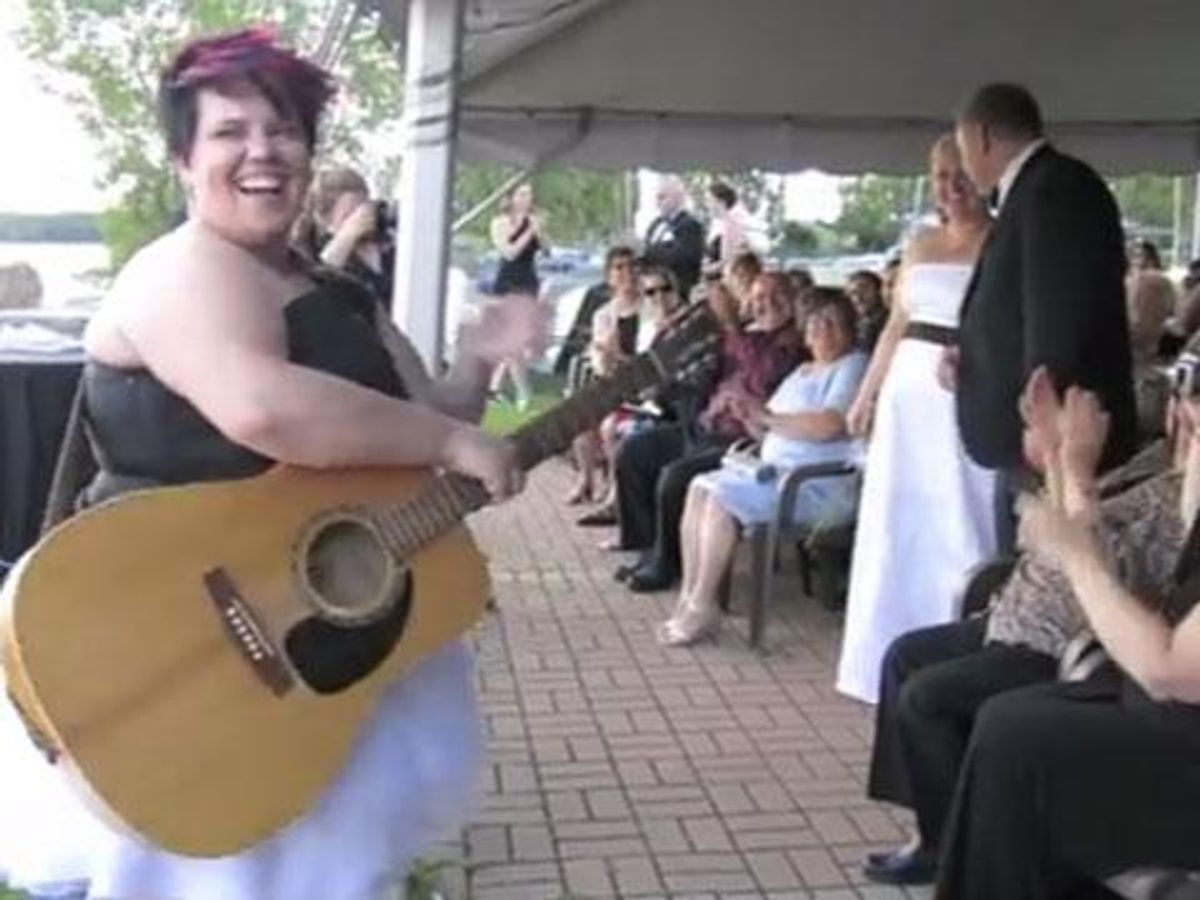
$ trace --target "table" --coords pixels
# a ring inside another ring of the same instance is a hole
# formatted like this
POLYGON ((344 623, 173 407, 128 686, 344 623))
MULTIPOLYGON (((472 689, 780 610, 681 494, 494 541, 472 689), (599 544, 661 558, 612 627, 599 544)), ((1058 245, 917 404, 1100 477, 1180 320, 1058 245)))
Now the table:
POLYGON ((0 563, 11 563, 36 541, 60 445, 83 362, 82 354, 77 352, 49 354, 0 352, 0 563))

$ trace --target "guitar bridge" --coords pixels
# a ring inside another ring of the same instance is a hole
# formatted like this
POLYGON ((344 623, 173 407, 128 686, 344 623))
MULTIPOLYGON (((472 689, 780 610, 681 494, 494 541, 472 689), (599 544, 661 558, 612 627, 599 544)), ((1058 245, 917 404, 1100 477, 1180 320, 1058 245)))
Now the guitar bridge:
POLYGON ((229 573, 224 568, 218 567, 204 574, 204 583, 227 635, 259 679, 277 696, 283 696, 294 687, 294 678, 283 661, 279 652, 241 595, 229 573))

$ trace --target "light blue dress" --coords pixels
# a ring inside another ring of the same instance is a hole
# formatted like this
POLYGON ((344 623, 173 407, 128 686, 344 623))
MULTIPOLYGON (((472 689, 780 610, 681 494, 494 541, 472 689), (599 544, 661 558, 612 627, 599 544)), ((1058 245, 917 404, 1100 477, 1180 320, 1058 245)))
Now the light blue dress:
MULTIPOLYGON (((845 414, 854 400, 868 363, 867 355, 855 351, 827 365, 809 363, 799 366, 781 383, 765 405, 769 412, 779 414, 835 410, 845 414)), ((695 483, 714 496, 721 507, 743 525, 763 524, 773 518, 781 480, 777 477, 761 481, 743 467, 724 465, 719 469, 696 477, 695 483)), ((858 498, 857 477, 847 476, 812 480, 801 484, 792 520, 804 524, 838 525, 849 521, 854 515, 858 498)), ((860 441, 848 437, 822 442, 793 439, 768 432, 762 443, 760 459, 780 470, 821 463, 857 460, 862 451, 860 441)))

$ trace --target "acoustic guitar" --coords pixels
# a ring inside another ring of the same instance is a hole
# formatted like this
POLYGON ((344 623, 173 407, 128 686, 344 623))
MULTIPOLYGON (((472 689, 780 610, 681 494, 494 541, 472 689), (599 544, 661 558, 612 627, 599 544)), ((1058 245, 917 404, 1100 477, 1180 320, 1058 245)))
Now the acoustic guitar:
MULTIPOLYGON (((461 520, 489 502, 481 483, 463 476, 415 469, 320 470, 279 465, 257 478, 138 491, 91 508, 55 528, 19 562, 6 582, 0 645, 10 695, 41 751, 68 772, 102 816, 169 851, 201 858, 230 854, 266 838, 308 809, 341 768, 379 696, 399 675, 478 621, 490 597, 486 565, 461 520)), ((524 469, 568 447, 572 437, 648 387, 711 363, 717 342, 715 325, 704 307, 694 307, 660 337, 652 348, 512 434, 524 469)))

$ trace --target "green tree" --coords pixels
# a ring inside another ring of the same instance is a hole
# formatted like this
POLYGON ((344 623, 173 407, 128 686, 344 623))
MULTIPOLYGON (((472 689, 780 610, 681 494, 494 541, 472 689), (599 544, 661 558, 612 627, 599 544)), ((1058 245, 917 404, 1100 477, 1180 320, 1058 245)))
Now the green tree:
MULTIPOLYGON (((552 169, 535 174, 530 180, 534 190, 537 207, 543 211, 547 236, 552 244, 575 244, 607 241, 618 237, 625 226, 625 178, 623 174, 569 169, 552 169)), ((457 168, 455 188, 455 215, 461 215, 474 208, 517 172, 516 168, 498 164, 462 164, 457 168)), ((488 238, 489 223, 496 212, 492 209, 481 214, 464 229, 465 237, 484 243, 488 238)))
POLYGON ((731 186, 737 193, 739 201, 750 213, 764 221, 772 240, 781 240, 784 223, 784 183, 783 178, 757 169, 743 171, 728 173, 689 172, 682 176, 692 199, 694 209, 701 211, 702 217, 707 215, 708 201, 707 187, 714 180, 720 180, 731 186))
POLYGON ((798 256, 815 256, 822 248, 821 235, 814 225, 794 221, 785 221, 780 227, 776 249, 779 254, 785 257, 798 256))
MULTIPOLYGON (((167 228, 183 205, 156 122, 154 101, 158 70, 182 42, 199 34, 266 22, 277 27, 285 39, 302 50, 316 46, 327 5, 323 0, 27 0, 29 21, 21 36, 23 51, 42 66, 47 86, 66 99, 97 146, 102 164, 99 184, 113 196, 113 205, 101 215, 100 228, 118 266, 140 246, 167 228)), ((355 135, 367 134, 390 118, 399 118, 400 73, 394 55, 385 43, 376 14, 362 14, 356 19, 339 73, 347 95, 337 107, 329 136, 334 156, 359 160, 364 148, 355 135)))
POLYGON ((900 239, 911 211, 916 184, 916 178, 867 175, 841 183, 842 211, 834 227, 844 236, 849 249, 865 252, 882 251, 892 246, 900 239))

